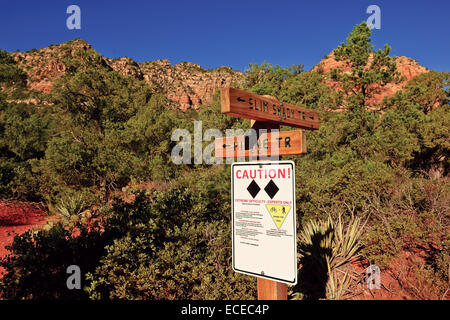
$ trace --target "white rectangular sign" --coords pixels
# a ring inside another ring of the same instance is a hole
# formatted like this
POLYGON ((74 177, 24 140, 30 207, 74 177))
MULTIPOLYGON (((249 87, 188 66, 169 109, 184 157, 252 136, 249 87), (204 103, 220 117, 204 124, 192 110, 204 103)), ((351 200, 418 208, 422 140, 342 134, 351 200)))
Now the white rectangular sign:
POLYGON ((270 162, 251 162, 233 163, 231 167, 231 180, 232 190, 231 194, 232 216, 232 237, 233 243, 232 258, 234 271, 293 285, 297 283, 296 213, 295 204, 295 164, 291 161, 272 161, 270 162))

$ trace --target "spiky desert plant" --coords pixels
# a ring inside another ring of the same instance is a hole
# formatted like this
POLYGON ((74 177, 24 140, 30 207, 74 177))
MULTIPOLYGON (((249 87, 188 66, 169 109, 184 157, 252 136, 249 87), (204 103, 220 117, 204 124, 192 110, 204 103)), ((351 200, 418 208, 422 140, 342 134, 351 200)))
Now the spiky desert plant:
POLYGON ((359 251, 363 248, 359 241, 365 225, 361 218, 357 217, 352 218, 345 227, 341 215, 339 215, 337 221, 332 221, 333 231, 334 229, 333 246, 332 254, 327 259, 327 263, 329 279, 328 280, 326 290, 327 299, 340 299, 344 298, 346 294, 350 293, 349 289, 354 281, 359 281, 358 276, 348 265, 360 257, 359 251))
POLYGON ((57 203, 56 208, 60 214, 64 217, 69 218, 73 215, 76 215, 80 213, 85 209, 86 205, 86 203, 84 199, 83 194, 79 193, 81 194, 70 195, 60 199, 58 205, 57 203))
POLYGON ((344 298, 354 280, 358 280, 358 276, 349 268, 349 264, 357 259, 362 246, 359 241, 365 225, 360 217, 354 217, 345 225, 340 214, 335 220, 330 215, 327 220, 309 221, 303 228, 299 235, 299 252, 303 261, 307 261, 310 272, 316 273, 310 277, 316 281, 322 280, 325 287, 324 293, 328 299, 340 299, 344 298), (315 265, 311 268, 311 263, 315 265))
POLYGON ((343 298, 348 291, 351 284, 352 278, 348 271, 344 272, 338 268, 334 268, 327 264, 329 277, 328 281, 326 285, 326 295, 328 299, 335 300, 339 300, 343 298))
POLYGON ((325 221, 321 220, 317 221, 312 220, 307 223, 299 234, 299 250, 302 255, 306 255, 313 256, 314 253, 320 252, 321 257, 325 258, 326 249, 332 250, 333 236, 333 222, 331 218, 325 221))
POLYGON ((362 222, 362 218, 356 217, 352 218, 345 227, 340 214, 336 222, 330 217, 332 228, 333 226, 333 254, 330 260, 330 264, 336 268, 337 268, 347 263, 352 262, 359 257, 359 251, 363 248, 359 241, 365 226, 365 222, 362 222))

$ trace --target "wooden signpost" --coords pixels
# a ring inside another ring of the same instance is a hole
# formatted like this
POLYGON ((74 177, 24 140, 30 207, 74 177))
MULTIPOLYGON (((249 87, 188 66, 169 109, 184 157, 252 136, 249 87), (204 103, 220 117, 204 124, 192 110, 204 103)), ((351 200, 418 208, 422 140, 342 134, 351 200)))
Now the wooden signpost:
POLYGON ((220 154, 222 158, 237 158, 242 156, 247 158, 252 156, 252 158, 276 155, 296 155, 306 153, 306 136, 302 130, 294 130, 292 131, 283 131, 274 133, 270 132, 261 134, 252 144, 252 140, 250 136, 240 136, 217 138, 215 141, 215 152, 216 156, 220 154))
POLYGON ((319 127, 319 121, 317 112, 293 105, 280 102, 275 99, 250 93, 232 88, 226 88, 221 90, 221 109, 222 113, 232 116, 250 119, 279 125, 283 125, 310 130, 317 130, 319 127))
MULTIPOLYGON (((257 131, 256 140, 245 136, 218 138, 215 142, 215 149, 216 157, 226 158, 231 157, 236 158, 242 156, 262 159, 266 156, 279 159, 283 155, 293 155, 306 153, 306 136, 302 130, 286 131, 279 132, 280 125, 289 126, 309 130, 317 130, 319 126, 319 120, 317 112, 297 106, 281 102, 272 97, 262 96, 232 88, 223 88, 221 92, 221 112, 231 116, 252 119, 251 127, 257 131), (264 129, 265 133, 259 134, 259 129, 264 129), (251 145, 251 141, 256 142, 251 145)), ((258 300, 287 300, 287 284, 258 277, 257 282, 258 300)))

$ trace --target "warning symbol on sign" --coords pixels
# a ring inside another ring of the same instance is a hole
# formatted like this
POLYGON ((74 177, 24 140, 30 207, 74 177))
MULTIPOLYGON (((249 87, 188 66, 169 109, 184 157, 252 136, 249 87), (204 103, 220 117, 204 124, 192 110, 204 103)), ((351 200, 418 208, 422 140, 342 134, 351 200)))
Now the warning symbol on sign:
POLYGON ((287 205, 266 205, 266 207, 272 218, 277 228, 280 229, 288 214, 290 210, 291 206, 287 205))

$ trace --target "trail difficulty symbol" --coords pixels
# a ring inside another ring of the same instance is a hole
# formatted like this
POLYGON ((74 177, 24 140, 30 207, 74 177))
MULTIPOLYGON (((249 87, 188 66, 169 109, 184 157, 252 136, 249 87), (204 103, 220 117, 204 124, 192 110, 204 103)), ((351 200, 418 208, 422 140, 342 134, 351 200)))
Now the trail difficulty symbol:
POLYGON ((251 198, 255 198, 258 193, 259 193, 260 189, 259 185, 253 180, 252 181, 248 187, 247 189, 250 194, 253 197, 251 198))
POLYGON ((270 180, 268 184, 266 185, 265 189, 264 189, 271 199, 273 199, 275 195, 276 195, 279 190, 279 189, 276 184, 275 184, 273 180, 270 180))
POLYGON ((272 218, 278 230, 279 229, 280 229, 282 225, 290 211, 291 207, 292 206, 286 205, 266 205, 266 207, 272 218))

